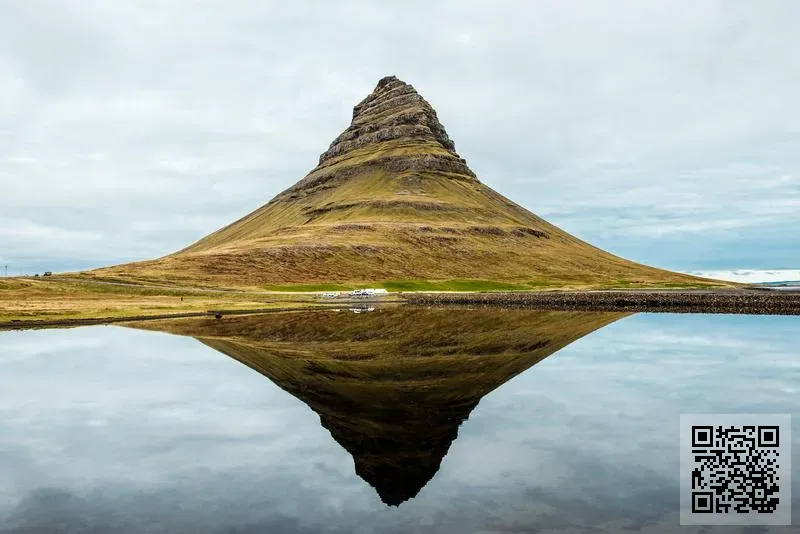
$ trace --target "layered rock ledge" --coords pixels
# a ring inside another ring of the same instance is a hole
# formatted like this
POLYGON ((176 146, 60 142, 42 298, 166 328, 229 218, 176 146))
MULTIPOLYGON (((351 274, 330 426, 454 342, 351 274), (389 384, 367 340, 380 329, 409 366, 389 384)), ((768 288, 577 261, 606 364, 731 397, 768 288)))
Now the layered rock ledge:
POLYGON ((436 112, 428 102, 410 85, 393 76, 388 76, 381 79, 372 93, 354 107, 351 125, 331 143, 330 148, 319 157, 320 165, 331 159, 366 145, 394 139, 405 138, 426 142, 433 141, 457 157, 454 143, 449 137, 443 125, 439 122, 436 112))
POLYGON ((296 184, 273 200, 298 198, 332 187, 354 176, 379 170, 401 175, 444 174, 453 180, 477 181, 476 175, 456 152, 454 143, 450 138, 432 106, 410 85, 392 76, 387 76, 379 81, 372 93, 354 107, 352 121, 348 128, 335 139, 324 153, 320 155, 318 165, 296 184))

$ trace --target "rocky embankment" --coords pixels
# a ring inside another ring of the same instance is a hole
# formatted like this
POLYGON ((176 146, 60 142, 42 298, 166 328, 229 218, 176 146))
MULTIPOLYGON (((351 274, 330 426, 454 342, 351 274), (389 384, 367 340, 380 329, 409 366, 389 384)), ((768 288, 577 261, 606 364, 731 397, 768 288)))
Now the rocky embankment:
POLYGON ((457 305, 511 307, 522 307, 536 309, 562 310, 651 312, 688 313, 714 313, 800 315, 800 292, 776 292, 765 290, 742 289, 738 290, 674 290, 652 291, 635 290, 625 291, 547 291, 537 292, 408 294, 404 296, 411 305, 457 305))

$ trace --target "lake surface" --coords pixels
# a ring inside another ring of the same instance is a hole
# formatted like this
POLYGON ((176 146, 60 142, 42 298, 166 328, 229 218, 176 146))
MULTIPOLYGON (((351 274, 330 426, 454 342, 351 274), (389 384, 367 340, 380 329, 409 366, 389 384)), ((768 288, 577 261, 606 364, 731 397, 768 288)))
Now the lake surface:
POLYGON ((793 415, 793 518, 800 522, 800 317, 542 312, 518 310, 429 310, 379 309, 355 314, 347 310, 143 323, 137 327, 107 326, 0 333, 0 533, 194 532, 207 533, 358 532, 793 532, 792 527, 678 527, 679 417, 681 413, 787 413, 793 415))

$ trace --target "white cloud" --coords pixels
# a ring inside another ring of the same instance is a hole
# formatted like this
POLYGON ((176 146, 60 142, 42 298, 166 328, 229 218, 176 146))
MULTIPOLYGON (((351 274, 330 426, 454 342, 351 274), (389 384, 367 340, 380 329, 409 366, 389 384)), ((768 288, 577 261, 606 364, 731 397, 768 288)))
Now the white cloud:
MULTIPOLYGON (((158 256, 182 247, 265 202, 303 176, 350 119, 351 107, 366 95, 381 76, 394 73, 414 85, 434 105, 459 150, 485 183, 586 239, 619 248, 637 260, 689 267, 685 247, 701 239, 706 256, 690 263, 750 264, 756 255, 775 265, 799 265, 800 157, 797 152, 800 118, 800 59, 794 21, 800 12, 794 3, 774 3, 767 8, 743 2, 633 2, 566 4, 559 2, 459 2, 380 4, 358 0, 347 2, 185 2, 178 0, 130 4, 72 1, 55 3, 33 0, 4 6, 0 27, 0 215, 79 234, 94 229, 103 235, 99 243, 77 243, 64 255, 47 258, 68 263, 93 257, 106 262, 158 256), (184 215, 194 222, 174 231, 167 226, 184 215), (159 234, 137 230, 160 222, 165 229, 159 234)), ((0 254, 18 263, 35 262, 49 254, 46 237, 30 235, 23 243, 0 236, 0 254)))
POLYGON ((749 283, 783 282, 786 281, 800 281, 800 269, 753 270, 743 269, 738 270, 724 271, 691 271, 689 274, 727 281, 749 283))
POLYGON ((74 245, 80 246, 86 243, 96 243, 102 240, 102 233, 95 231, 73 231, 24 220, 0 218, 0 238, 7 242, 16 243, 23 245, 27 242, 33 240, 47 244, 52 247, 57 247, 61 250, 67 250, 74 245))

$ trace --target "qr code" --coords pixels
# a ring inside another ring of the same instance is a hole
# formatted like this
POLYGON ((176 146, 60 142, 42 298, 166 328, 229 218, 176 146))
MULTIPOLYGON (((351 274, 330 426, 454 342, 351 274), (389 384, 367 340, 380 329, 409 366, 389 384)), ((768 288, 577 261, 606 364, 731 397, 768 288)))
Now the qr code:
POLYGON ((681 525, 708 525, 729 524, 752 525, 791 525, 791 438, 791 418, 787 415, 681 415, 681 525))

